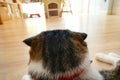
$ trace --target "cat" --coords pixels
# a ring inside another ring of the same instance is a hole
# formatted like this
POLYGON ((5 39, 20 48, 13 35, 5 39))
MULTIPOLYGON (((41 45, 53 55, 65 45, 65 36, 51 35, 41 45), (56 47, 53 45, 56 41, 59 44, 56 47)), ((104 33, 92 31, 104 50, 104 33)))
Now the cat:
POLYGON ((120 59, 116 64, 115 66, 116 67, 111 70, 104 70, 100 71, 101 75, 104 77, 104 80, 120 80, 120 59))
MULTIPOLYGON (((28 73, 30 77, 29 78, 25 78, 22 80, 120 80, 119 71, 120 73, 120 65, 118 65, 115 70, 109 71, 100 71, 100 72, 93 67, 91 66, 91 62, 90 62, 88 49, 87 44, 85 41, 86 37, 87 39, 87 34, 85 33, 76 32, 68 30, 51 30, 49 31, 44 31, 37 35, 24 40, 23 42, 27 45, 30 46, 30 50, 29 55, 30 53, 30 59, 28 67, 28 73), (109 78, 113 76, 115 78, 109 78), (113 75, 114 74, 116 75, 113 75)), ((120 64, 120 62, 118 63, 120 64)))

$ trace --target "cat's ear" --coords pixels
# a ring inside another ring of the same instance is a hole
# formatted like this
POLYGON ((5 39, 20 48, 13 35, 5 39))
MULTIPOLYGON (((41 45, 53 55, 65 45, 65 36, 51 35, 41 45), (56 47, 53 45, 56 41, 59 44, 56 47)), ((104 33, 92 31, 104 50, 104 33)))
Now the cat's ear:
POLYGON ((87 34, 86 33, 82 33, 76 32, 74 33, 79 36, 82 40, 85 40, 87 38, 87 34))
POLYGON ((22 41, 26 44, 26 45, 31 46, 33 38, 31 37, 32 38, 28 38, 22 41))
POLYGON ((83 40, 85 40, 87 38, 87 34, 85 33, 80 33, 83 40))

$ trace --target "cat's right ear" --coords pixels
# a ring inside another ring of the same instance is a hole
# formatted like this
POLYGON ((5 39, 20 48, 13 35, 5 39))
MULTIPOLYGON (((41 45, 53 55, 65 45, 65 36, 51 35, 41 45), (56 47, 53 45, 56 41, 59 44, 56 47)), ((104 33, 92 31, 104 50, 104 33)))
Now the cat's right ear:
POLYGON ((28 38, 22 41, 26 44, 26 45, 31 46, 33 38, 31 37, 32 38, 28 38))

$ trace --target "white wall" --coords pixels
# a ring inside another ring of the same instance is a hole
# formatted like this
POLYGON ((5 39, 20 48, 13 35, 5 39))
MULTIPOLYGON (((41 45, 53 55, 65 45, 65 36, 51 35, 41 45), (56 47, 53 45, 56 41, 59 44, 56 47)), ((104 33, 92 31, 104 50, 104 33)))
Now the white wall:
POLYGON ((83 13, 96 14, 105 14, 106 15, 108 13, 109 5, 110 0, 70 0, 71 2, 72 9, 74 13, 83 13))
POLYGON ((28 4, 24 3, 20 4, 22 5, 22 12, 27 14, 29 18, 30 14, 40 14, 41 17, 45 17, 44 8, 43 4, 40 4, 39 2, 36 2, 32 3, 26 3, 28 4))
POLYGON ((78 13, 82 13, 83 11, 83 0, 70 0, 72 10, 74 14, 78 13))
POLYGON ((89 7, 89 13, 96 14, 94 13, 99 14, 103 13, 101 14, 107 14, 108 9, 110 0, 90 0, 89 7))
POLYGON ((112 14, 116 15, 120 15, 120 0, 115 0, 113 1, 112 14))

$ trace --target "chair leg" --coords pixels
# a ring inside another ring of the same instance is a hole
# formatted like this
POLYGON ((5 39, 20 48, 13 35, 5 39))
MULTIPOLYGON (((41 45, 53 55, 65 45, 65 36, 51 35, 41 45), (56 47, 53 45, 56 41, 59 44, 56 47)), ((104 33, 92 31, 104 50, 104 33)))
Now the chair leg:
POLYGON ((3 22, 1 18, 1 14, 0 16, 0 24, 3 24, 3 22))

